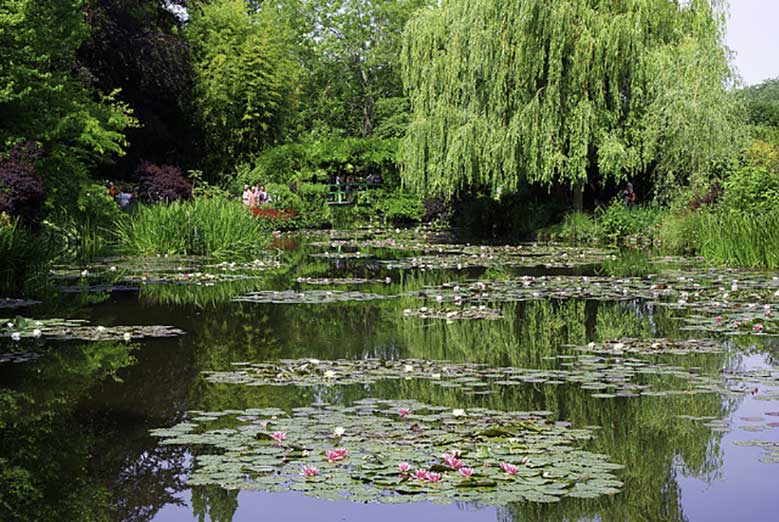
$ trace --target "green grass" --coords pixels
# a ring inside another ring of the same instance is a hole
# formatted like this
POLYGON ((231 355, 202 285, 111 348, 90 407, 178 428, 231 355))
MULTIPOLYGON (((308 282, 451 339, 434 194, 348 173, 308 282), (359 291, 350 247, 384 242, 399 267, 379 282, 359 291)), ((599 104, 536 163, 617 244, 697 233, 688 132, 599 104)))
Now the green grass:
POLYGON ((698 251, 707 261, 725 266, 774 269, 779 269, 779 212, 760 214, 753 214, 731 211, 729 212, 701 212, 697 217, 695 233, 699 243, 698 251))
POLYGON ((143 205, 136 208, 130 218, 118 226, 119 247, 124 253, 138 255, 154 255, 159 254, 208 256, 221 259, 242 260, 252 259, 267 245, 270 237, 261 220, 255 219, 240 202, 219 198, 207 199, 199 198, 191 201, 152 205, 143 205))
POLYGON ((8 223, 0 222, 0 295, 19 297, 44 286, 46 282, 48 268, 53 252, 51 243, 46 235, 32 232, 19 224, 18 219, 8 223))

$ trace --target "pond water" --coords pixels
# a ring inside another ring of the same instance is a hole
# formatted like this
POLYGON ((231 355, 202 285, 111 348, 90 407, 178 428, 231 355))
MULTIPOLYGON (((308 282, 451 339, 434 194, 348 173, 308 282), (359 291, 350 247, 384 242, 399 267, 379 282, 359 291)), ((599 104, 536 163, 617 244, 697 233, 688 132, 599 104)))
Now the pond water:
POLYGON ((275 242, 273 256, 250 265, 214 265, 201 260, 111 260, 91 266, 57 270, 54 291, 39 304, 0 309, 5 320, 0 341, 0 489, 0 520, 215 521, 391 520, 508 521, 598 520, 611 521, 776 521, 779 508, 779 303, 778 275, 706 270, 694 260, 613 258, 612 253, 572 248, 449 245, 447 235, 390 231, 289 236, 275 242), (462 459, 490 484, 468 489, 457 469, 431 464, 442 446, 463 448, 462 459), (394 468, 402 460, 441 471, 441 483, 405 476, 394 468), (349 450, 347 459, 328 463, 321 450, 333 446, 349 450), (320 474, 310 479, 296 475, 300 464, 316 465, 320 474), (483 426, 506 425, 512 434, 478 432, 483 426), (496 468, 502 460, 522 468, 516 476, 496 468), (266 434, 285 430, 288 439, 273 443, 266 434), (114 328, 121 325, 146 327, 128 331, 114 328))

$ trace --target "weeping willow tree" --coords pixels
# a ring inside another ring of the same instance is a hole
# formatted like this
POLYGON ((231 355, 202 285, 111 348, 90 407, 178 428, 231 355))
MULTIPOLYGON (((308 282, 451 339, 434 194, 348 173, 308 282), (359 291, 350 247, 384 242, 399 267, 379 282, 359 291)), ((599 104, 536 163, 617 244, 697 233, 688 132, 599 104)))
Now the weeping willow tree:
POLYGON ((411 99, 413 115, 401 152, 405 182, 425 192, 451 196, 468 187, 479 186, 497 192, 515 190, 524 183, 548 185, 555 183, 577 185, 595 177, 619 181, 640 173, 650 173, 661 186, 674 185, 706 173, 734 148, 737 114, 728 86, 734 81, 723 40, 725 0, 445 0, 437 8, 420 11, 406 26, 402 56, 404 83, 411 99))

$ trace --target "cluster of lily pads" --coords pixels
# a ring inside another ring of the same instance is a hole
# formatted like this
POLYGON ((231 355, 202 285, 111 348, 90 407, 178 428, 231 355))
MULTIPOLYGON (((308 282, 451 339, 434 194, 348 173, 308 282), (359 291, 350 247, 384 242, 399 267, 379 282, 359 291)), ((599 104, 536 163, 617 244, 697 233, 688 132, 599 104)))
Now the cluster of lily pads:
POLYGON ((339 286, 346 285, 383 284, 389 284, 393 282, 391 277, 369 279, 371 278, 324 278, 300 277, 296 279, 298 283, 308 285, 326 286, 333 285, 339 286))
POLYGON ((300 292, 289 290, 284 291, 260 291, 234 298, 233 301, 238 302, 285 304, 325 304, 341 302, 347 302, 380 300, 392 298, 397 296, 391 295, 386 295, 353 291, 342 291, 334 290, 330 291, 320 290, 313 290, 300 292))
POLYGON ((394 360, 365 359, 349 360, 288 359, 261 363, 234 363, 236 370, 203 372, 206 380, 213 383, 235 384, 257 386, 322 386, 368 384, 386 380, 419 379, 441 387, 459 390, 472 395, 486 395, 505 387, 533 384, 562 385, 566 383, 577 384, 583 389, 591 391, 591 397, 603 399, 618 397, 656 396, 721 392, 722 388, 720 380, 679 367, 636 359, 619 359, 582 355, 578 356, 558 356, 560 369, 537 369, 510 367, 496 368, 480 364, 412 359, 394 360), (653 389, 651 385, 643 382, 648 376, 662 376, 679 382, 678 389, 653 389))
POLYGON ((712 339, 689 339, 685 340, 675 339, 651 339, 625 338, 599 343, 591 342, 583 346, 577 346, 576 350, 592 353, 619 356, 626 354, 645 355, 657 355, 661 354, 680 355, 707 353, 719 353, 723 351, 722 342, 712 339))
POLYGON ((438 307, 434 308, 422 307, 418 309, 405 309, 402 314, 406 317, 414 317, 428 319, 440 319, 449 322, 457 320, 497 320, 503 318, 503 314, 501 310, 497 310, 483 305, 472 305, 465 307, 460 307, 446 308, 438 307))
POLYGON ((151 337, 153 338, 168 337, 183 335, 184 331, 171 326, 152 325, 148 326, 113 326, 91 325, 88 321, 71 319, 43 319, 37 320, 20 317, 13 319, 0 319, 0 325, 4 325, 0 331, 0 337, 8 337, 15 341, 20 341, 26 338, 42 338, 56 340, 72 340, 95 341, 121 340, 128 341, 151 337))
POLYGON ((593 436, 590 430, 568 428, 545 419, 547 412, 498 412, 485 409, 453 410, 412 401, 395 402, 368 398, 347 406, 324 405, 292 409, 291 415, 275 408, 215 412, 193 411, 190 419, 169 429, 154 430, 152 434, 162 438, 161 443, 197 447, 195 468, 188 485, 217 485, 227 489, 251 489, 275 492, 298 491, 315 497, 363 502, 401 503, 430 500, 438 502, 476 501, 500 506, 511 502, 555 502, 566 497, 591 498, 618 493, 623 483, 613 474, 623 466, 608 461, 606 456, 582 450, 581 445, 593 436))

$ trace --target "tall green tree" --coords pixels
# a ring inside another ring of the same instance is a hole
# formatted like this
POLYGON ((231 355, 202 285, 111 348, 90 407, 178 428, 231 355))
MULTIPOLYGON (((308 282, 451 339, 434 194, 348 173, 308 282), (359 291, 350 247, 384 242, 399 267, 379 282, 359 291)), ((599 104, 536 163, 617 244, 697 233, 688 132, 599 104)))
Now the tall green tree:
POLYGON ((192 48, 195 77, 194 103, 197 122, 201 130, 206 154, 205 166, 212 172, 221 172, 237 162, 247 159, 264 148, 277 143, 283 138, 285 128, 295 106, 298 86, 299 65, 295 59, 293 35, 275 5, 265 3, 255 12, 248 9, 245 0, 216 0, 191 11, 191 19, 185 29, 185 34, 192 48))
POLYGON ((300 58, 305 70, 299 127, 301 132, 334 133, 356 137, 396 137, 403 134, 408 118, 408 102, 403 92, 400 68, 400 54, 403 29, 412 14, 421 7, 431 4, 430 0, 293 0, 285 3, 286 9, 297 30, 300 58))
POLYGON ((53 2, 39 2, 32 0, 0 0, 0 123, 0 154, 19 142, 36 142, 42 144, 43 157, 38 161, 37 172, 42 177, 49 209, 75 206, 81 186, 87 182, 89 172, 98 164, 109 162, 124 153, 127 145, 126 130, 135 124, 130 107, 118 97, 118 93, 111 86, 101 91, 91 85, 89 70, 78 61, 77 51, 89 34, 82 0, 64 0, 53 2))
POLYGON ((580 185, 596 177, 620 181, 641 173, 650 173, 663 186, 671 186, 705 174, 733 149, 737 120, 734 100, 726 89, 733 78, 723 44, 723 7, 720 0, 557 0, 445 0, 436 8, 420 12, 407 26, 403 50, 403 77, 411 99, 413 118, 402 147, 405 180, 419 189, 450 196, 475 185, 497 192, 515 190, 524 183, 580 185))

